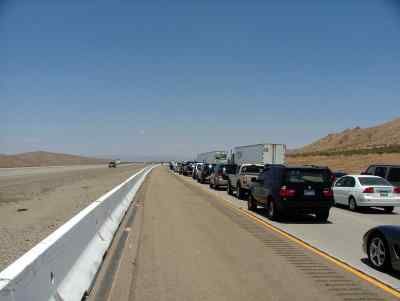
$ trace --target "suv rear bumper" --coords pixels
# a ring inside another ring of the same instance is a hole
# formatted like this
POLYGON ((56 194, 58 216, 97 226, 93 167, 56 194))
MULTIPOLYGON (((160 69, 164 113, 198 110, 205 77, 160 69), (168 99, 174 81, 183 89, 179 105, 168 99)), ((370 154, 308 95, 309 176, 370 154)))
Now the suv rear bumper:
POLYGON ((220 179, 219 177, 215 179, 215 184, 219 186, 224 186, 224 187, 226 186, 227 188, 228 184, 228 180, 221 178, 220 179))
POLYGON ((332 200, 328 200, 324 199, 312 201, 308 201, 292 199, 287 199, 283 200, 280 200, 277 204, 278 207, 283 213, 287 212, 308 213, 314 213, 320 211, 329 210, 333 205, 333 198, 332 200))

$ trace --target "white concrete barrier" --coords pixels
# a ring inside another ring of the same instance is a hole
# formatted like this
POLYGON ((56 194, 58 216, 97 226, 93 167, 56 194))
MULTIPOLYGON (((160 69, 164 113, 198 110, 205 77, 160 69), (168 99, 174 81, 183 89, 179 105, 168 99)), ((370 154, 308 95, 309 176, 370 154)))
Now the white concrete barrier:
POLYGON ((95 201, 80 212, 0 273, 0 301, 43 301, 47 300, 58 301, 80 301, 90 287, 102 262, 103 258, 124 215, 141 185, 147 175, 155 166, 143 169, 95 201))

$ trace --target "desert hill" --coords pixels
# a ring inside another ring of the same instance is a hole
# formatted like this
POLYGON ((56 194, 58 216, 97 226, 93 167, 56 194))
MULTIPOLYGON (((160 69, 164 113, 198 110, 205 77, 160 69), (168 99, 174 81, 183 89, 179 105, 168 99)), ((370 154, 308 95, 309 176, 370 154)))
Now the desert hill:
POLYGON ((34 152, 30 152, 12 155, 8 155, 0 154, 0 168, 11 167, 22 167, 45 166, 70 165, 100 164, 105 163, 109 160, 102 159, 92 158, 82 156, 66 154, 41 151, 34 152))
POLYGON ((331 152, 364 149, 371 149, 386 148, 392 146, 400 146, 400 118, 399 118, 383 124, 368 128, 364 128, 356 127, 352 129, 347 129, 339 133, 330 134, 325 137, 314 142, 299 149, 295 150, 295 153, 311 153, 333 151, 331 152))

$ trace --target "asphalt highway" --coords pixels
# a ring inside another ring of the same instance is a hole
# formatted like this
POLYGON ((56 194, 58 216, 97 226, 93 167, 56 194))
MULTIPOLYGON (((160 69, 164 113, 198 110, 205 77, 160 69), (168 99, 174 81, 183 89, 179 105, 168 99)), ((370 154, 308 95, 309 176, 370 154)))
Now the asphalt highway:
POLYGON ((272 230, 250 217, 237 207, 227 202, 215 193, 187 178, 170 173, 165 167, 154 169, 148 178, 135 205, 134 215, 128 215, 127 220, 122 225, 104 264, 89 299, 90 301, 113 300, 133 300, 137 301, 166 300, 346 300, 395 300, 394 296, 299 244, 272 230))
POLYGON ((104 164, 100 164, 98 165, 87 165, 65 166, 59 166, 37 167, 32 167, 10 168, 0 168, 0 177, 5 177, 26 176, 31 176, 43 174, 58 173, 69 171, 76 171, 93 169, 100 168, 104 168, 108 167, 104 164))
POLYGON ((230 196, 223 190, 216 191, 211 189, 206 185, 194 183, 192 179, 187 177, 179 177, 182 179, 206 190, 214 195, 238 208, 243 211, 255 216, 271 225, 288 233, 325 252, 367 274, 400 291, 400 273, 387 273, 381 272, 369 266, 367 256, 362 250, 362 238, 365 232, 371 228, 380 225, 400 224, 400 212, 399 208, 395 208, 394 213, 388 214, 379 209, 365 209, 359 212, 353 212, 344 206, 331 208, 330 216, 327 223, 317 223, 313 217, 309 216, 287 219, 283 221, 277 222, 270 221, 266 216, 265 210, 259 207, 256 212, 249 212, 247 209, 247 202, 240 200, 233 196, 230 196))

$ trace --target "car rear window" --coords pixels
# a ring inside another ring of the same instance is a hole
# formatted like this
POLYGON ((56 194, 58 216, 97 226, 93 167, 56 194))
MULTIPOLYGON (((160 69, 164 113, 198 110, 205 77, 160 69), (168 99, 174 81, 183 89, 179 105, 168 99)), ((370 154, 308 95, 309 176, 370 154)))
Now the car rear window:
POLYGON ((231 174, 235 173, 236 169, 236 165, 225 165, 224 168, 225 168, 225 172, 229 174, 231 174))
POLYGON ((289 183, 325 183, 329 181, 328 171, 324 170, 312 169, 289 169, 286 173, 286 181, 289 183))
POLYGON ((389 172, 388 179, 388 181, 399 182, 400 182, 400 168, 391 168, 389 172))
POLYGON ((251 165, 249 166, 244 167, 244 172, 249 173, 261 173, 259 172, 263 171, 264 167, 263 166, 251 165))
POLYGON ((374 185, 381 186, 379 185, 386 186, 392 186, 388 181, 382 178, 376 177, 359 177, 359 181, 361 185, 366 186, 376 186, 374 185))

